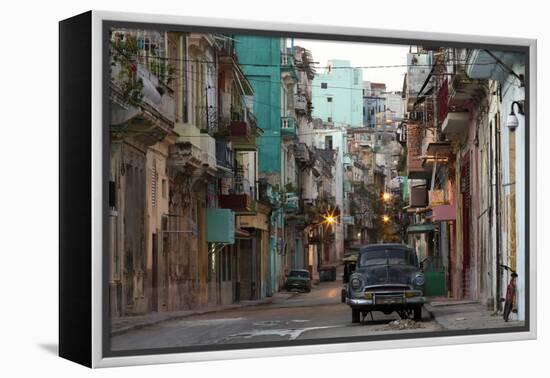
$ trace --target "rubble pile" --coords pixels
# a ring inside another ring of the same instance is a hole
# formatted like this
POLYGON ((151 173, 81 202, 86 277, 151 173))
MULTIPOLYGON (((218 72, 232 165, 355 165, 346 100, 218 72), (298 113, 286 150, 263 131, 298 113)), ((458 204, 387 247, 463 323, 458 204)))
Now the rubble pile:
POLYGON ((399 320, 390 321, 392 322, 388 323, 386 327, 387 329, 402 330, 410 329, 423 328, 422 324, 411 319, 397 319, 399 320))

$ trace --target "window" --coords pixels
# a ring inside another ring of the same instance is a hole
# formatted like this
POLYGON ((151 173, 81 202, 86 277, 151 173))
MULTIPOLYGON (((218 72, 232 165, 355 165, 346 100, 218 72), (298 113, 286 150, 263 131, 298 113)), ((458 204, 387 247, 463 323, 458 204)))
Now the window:
POLYGON ((332 150, 333 148, 333 140, 332 136, 325 136, 325 148, 328 149, 332 150))
POLYGON ((167 194, 166 179, 162 179, 162 188, 161 186, 162 194, 162 198, 167 198, 167 194))
POLYGON ((323 89, 327 89, 328 87, 328 86, 326 82, 322 82, 321 84, 321 88, 323 89))
POLYGON ((333 100, 333 98, 331 97, 327 97, 327 102, 332 102, 333 100))
POLYGON ((332 117, 328 117, 327 120, 327 122, 332 122, 332 117))
POLYGON ((112 208, 116 208, 116 186, 115 181, 109 181, 109 207, 112 208))

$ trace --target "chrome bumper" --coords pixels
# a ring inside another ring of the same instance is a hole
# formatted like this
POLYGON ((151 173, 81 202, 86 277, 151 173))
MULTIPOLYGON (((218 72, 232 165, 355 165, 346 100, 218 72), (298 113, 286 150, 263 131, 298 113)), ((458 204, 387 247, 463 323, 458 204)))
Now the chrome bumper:
POLYGON ((400 302, 392 303, 376 304, 374 299, 354 298, 346 298, 346 304, 352 306, 389 306, 416 305, 425 303, 425 298, 421 296, 416 297, 405 298, 400 302))

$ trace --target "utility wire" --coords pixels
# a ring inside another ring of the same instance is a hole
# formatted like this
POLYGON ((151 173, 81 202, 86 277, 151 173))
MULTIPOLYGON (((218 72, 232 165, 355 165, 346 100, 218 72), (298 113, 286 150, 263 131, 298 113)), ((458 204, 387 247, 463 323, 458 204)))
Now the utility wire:
MULTIPOLYGON (((354 66, 311 66, 312 68, 317 69, 375 69, 398 68, 416 67, 419 68, 430 68, 433 66, 429 64, 396 64, 394 65, 376 65, 354 66)), ((179 62, 186 62, 201 63, 217 65, 222 64, 217 60, 192 59, 186 58, 164 57, 154 56, 150 59, 179 62)), ((240 66, 246 66, 262 68, 271 68, 293 67, 299 70, 305 70, 295 65, 285 64, 273 64, 251 63, 247 63, 236 61, 236 64, 240 66)), ((454 60, 452 59, 445 62, 445 64, 460 64, 466 66, 481 66, 496 65, 496 62, 486 62, 468 63, 467 60, 454 60)), ((124 55, 127 58, 131 60, 132 56, 124 55)), ((134 56, 133 59, 143 58, 138 56, 134 56)))

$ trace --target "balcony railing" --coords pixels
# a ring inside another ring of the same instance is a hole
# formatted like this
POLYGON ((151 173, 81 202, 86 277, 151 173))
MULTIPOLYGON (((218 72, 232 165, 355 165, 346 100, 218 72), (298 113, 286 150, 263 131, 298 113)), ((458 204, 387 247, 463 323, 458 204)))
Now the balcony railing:
POLYGON ((251 129, 249 125, 244 121, 232 121, 229 125, 228 127, 229 137, 233 139, 250 138, 251 136, 251 129))
POLYGON ((293 117, 281 117, 281 135, 285 138, 292 138, 292 139, 297 137, 297 130, 295 120, 293 117))
POLYGON ((251 196, 247 194, 244 193, 240 194, 226 194, 220 195, 220 207, 223 208, 230 209, 236 212, 248 212, 252 211, 252 205, 251 196))
POLYGON ((233 144, 233 149, 236 151, 254 151, 257 149, 256 136, 256 129, 250 126, 250 123, 245 121, 231 121, 227 128, 228 132, 228 138, 233 144))

